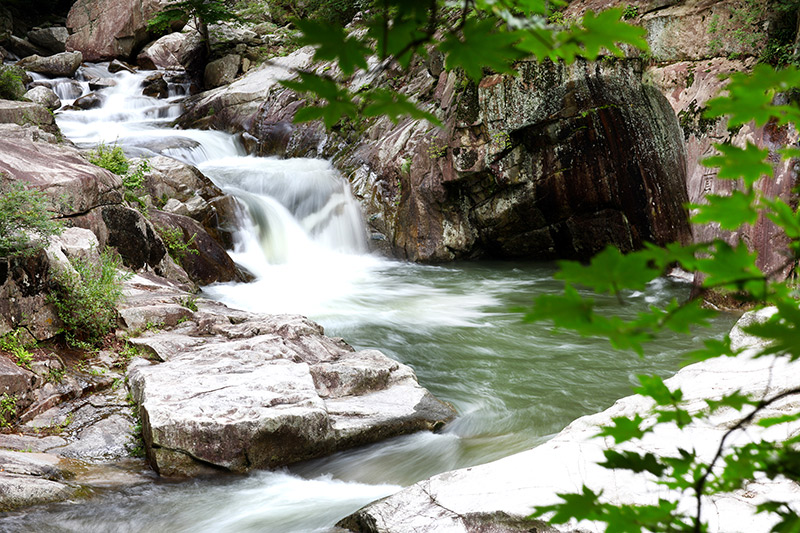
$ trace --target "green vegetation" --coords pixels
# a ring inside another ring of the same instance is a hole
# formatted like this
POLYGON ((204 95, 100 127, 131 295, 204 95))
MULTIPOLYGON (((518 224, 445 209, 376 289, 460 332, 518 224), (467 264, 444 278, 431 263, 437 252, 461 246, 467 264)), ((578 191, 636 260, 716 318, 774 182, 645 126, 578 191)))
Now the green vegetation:
POLYGON ((70 259, 74 271, 63 271, 55 275, 56 289, 50 294, 50 301, 55 307, 62 322, 67 340, 72 344, 91 346, 100 342, 104 336, 115 328, 117 315, 116 306, 122 297, 122 282, 131 275, 120 271, 122 263, 118 255, 112 251, 106 250, 100 254, 100 265, 95 265, 80 259, 70 259))
POLYGON ((198 31, 205 46, 207 54, 210 54, 210 41, 208 25, 222 22, 235 20, 236 17, 223 0, 181 0, 170 2, 148 22, 148 26, 151 30, 164 33, 174 24, 183 22, 190 18, 194 27, 198 31))
POLYGON ((189 239, 185 239, 183 229, 176 227, 173 228, 160 228, 158 231, 167 248, 168 253, 178 264, 182 265, 184 260, 188 254, 198 255, 199 251, 192 247, 197 234, 193 234, 189 239))
POLYGON ((16 418, 17 400, 17 396, 4 393, 0 397, 0 428, 6 428, 10 427, 16 418))
POLYGON ((194 312, 198 312, 197 299, 196 295, 190 294, 189 295, 177 299, 177 301, 181 306, 186 308, 194 312))
POLYGON ((9 65, 4 65, 0 64, 0 99, 13 100, 21 100, 26 92, 23 81, 24 72, 20 67, 9 65))
MULTIPOLYGON (((780 427, 800 420, 800 410, 786 409, 779 415, 769 415, 764 411, 779 400, 800 393, 800 387, 769 397, 753 397, 734 390, 717 400, 706 399, 706 408, 699 411, 685 403, 681 389, 669 389, 658 376, 640 376, 637 392, 654 400, 653 413, 615 418, 597 436, 611 439, 617 444, 605 452, 606 461, 599 466, 656 477, 658 485, 672 490, 659 493, 659 499, 648 505, 612 504, 586 486, 577 494, 559 494, 564 502, 537 508, 535 516, 546 516, 554 523, 565 523, 571 519, 605 522, 609 531, 650 532, 706 531, 707 519, 702 498, 742 488, 751 480, 783 477, 800 482, 800 436, 786 431, 786 441, 755 440, 751 443, 731 442, 752 427, 780 427), (692 423, 706 424, 705 419, 723 409, 736 410, 740 418, 731 422, 712 459, 701 457, 695 449, 682 448, 669 457, 637 452, 628 447, 665 425, 683 428, 692 423), (693 506, 678 508, 679 497, 696 502, 693 506)), ((666 330, 689 334, 694 327, 706 325, 715 312, 704 307, 700 298, 673 302, 627 321, 595 306, 594 300, 581 297, 573 286, 578 284, 598 292, 615 294, 622 302, 630 291, 640 290, 672 265, 703 275, 702 288, 756 308, 774 306, 778 311, 767 321, 746 326, 743 331, 762 340, 757 356, 775 356, 800 360, 800 315, 795 284, 777 279, 773 272, 762 272, 756 264, 756 255, 742 242, 731 244, 721 239, 706 244, 655 246, 624 255, 615 248, 606 248, 587 265, 564 261, 557 276, 565 282, 564 294, 539 296, 525 318, 530 321, 548 321, 558 328, 572 329, 583 335, 606 337, 614 347, 644 354, 648 344, 666 330)), ((800 209, 779 198, 766 198, 755 186, 756 181, 773 175, 773 160, 800 158, 800 150, 793 148, 760 149, 749 143, 744 147, 725 143, 714 146, 719 154, 704 160, 704 165, 718 168, 718 178, 737 181, 739 188, 730 195, 707 195, 705 204, 692 205, 694 224, 715 223, 728 231, 754 224, 760 216, 775 223, 787 240, 786 263, 776 270, 796 266, 800 260, 800 209)), ((800 70, 794 67, 777 71, 766 65, 758 65, 752 74, 732 74, 727 96, 710 100, 705 118, 727 117, 730 128, 750 123, 778 128, 800 123, 800 105, 774 105, 776 94, 800 87, 800 70)), ((770 514, 778 521, 772 532, 800 531, 800 517, 790 501, 773 500, 768 499, 757 506, 758 512, 770 514)), ((737 355, 728 336, 722 340, 706 340, 703 347, 687 355, 691 362, 737 355)))
POLYGON ((91 163, 106 169, 117 175, 123 176, 128 173, 130 166, 129 162, 121 147, 117 145, 109 146, 104 143, 102 143, 88 153, 88 158, 91 163))
POLYGON ((578 56, 594 60, 602 54, 622 55, 621 43, 645 49, 644 30, 621 21, 623 9, 612 9, 598 14, 588 11, 579 21, 570 21, 568 27, 548 23, 551 2, 540 0, 525 1, 505 0, 494 2, 465 2, 456 8, 442 0, 411 2, 403 0, 388 0, 365 13, 362 24, 366 31, 361 33, 350 32, 341 25, 327 20, 299 18, 293 22, 302 31, 301 44, 315 46, 314 60, 319 63, 332 61, 338 64, 340 74, 334 75, 315 66, 293 79, 282 82, 287 88, 310 95, 309 104, 296 113, 295 122, 322 120, 329 129, 345 117, 348 121, 366 117, 385 115, 395 122, 403 115, 440 125, 439 118, 418 107, 412 96, 377 87, 353 94, 342 83, 355 74, 365 74, 369 69, 367 57, 375 54, 386 65, 393 59, 400 68, 407 68, 434 49, 443 55, 445 69, 462 71, 468 79, 477 82, 482 78, 485 68, 498 73, 517 73, 515 62, 526 57, 570 61, 578 56))
POLYGON ((59 234, 63 230, 60 222, 51 219, 48 210, 47 198, 43 192, 27 188, 23 182, 15 181, 5 181, 4 175, 0 172, 0 257, 30 256, 46 246, 52 236, 59 234))
POLYGON ((22 367, 29 369, 33 359, 33 354, 26 348, 28 348, 20 338, 20 334, 22 334, 25 330, 18 329, 1 337, 0 338, 0 350, 8 352, 15 358, 17 364, 22 367))
POLYGON ((629 20, 635 18, 639 16, 639 7, 634 5, 629 4, 624 8, 622 16, 623 20, 629 20))

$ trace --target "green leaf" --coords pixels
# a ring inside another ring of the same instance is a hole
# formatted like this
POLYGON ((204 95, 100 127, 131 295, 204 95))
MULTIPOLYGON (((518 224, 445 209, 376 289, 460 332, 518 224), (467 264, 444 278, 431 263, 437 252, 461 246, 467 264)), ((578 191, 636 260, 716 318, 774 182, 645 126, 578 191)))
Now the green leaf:
POLYGON ((439 50, 446 55, 445 67, 449 70, 462 68, 469 78, 478 83, 483 76, 483 68, 488 67, 498 73, 517 73, 512 64, 516 61, 523 58, 526 54, 516 45, 522 38, 521 33, 504 31, 496 31, 494 19, 478 20, 470 18, 466 21, 461 35, 454 33, 449 34, 439 45, 439 50))
POLYGON ((368 103, 363 111, 363 115, 368 116, 380 116, 384 115, 390 118, 393 123, 397 123, 400 117, 406 115, 416 119, 424 119, 433 124, 438 126, 442 125, 440 120, 434 115, 419 108, 405 96, 396 92, 386 89, 374 89, 362 95, 368 103))
POLYGON ((632 451, 617 451, 612 449, 603 451, 607 461, 598 464, 608 469, 621 469, 630 470, 636 473, 647 472, 651 473, 656 476, 661 476, 667 468, 654 454, 650 453, 642 454, 632 451))
POLYGON ((721 152, 721 155, 709 157, 700 161, 702 165, 708 167, 719 167, 720 169, 717 175, 718 179, 743 179, 747 187, 751 187, 755 182, 763 176, 771 177, 773 173, 772 165, 766 160, 769 155, 769 149, 760 149, 748 141, 747 145, 744 149, 728 144, 714 144, 715 149, 721 152))
POLYGON ((582 26, 586 30, 575 37, 582 42, 583 56, 589 59, 596 59, 600 53, 604 49, 615 55, 620 56, 624 55, 623 51, 616 44, 625 43, 644 50, 648 49, 645 29, 622 21, 623 10, 619 9, 608 9, 596 15, 590 10, 586 12, 582 20, 582 26))
POLYGON ((718 400, 705 399, 711 413, 726 407, 732 408, 740 412, 745 405, 756 405, 758 402, 750 398, 747 394, 743 394, 738 390, 724 396, 718 400))
POLYGON ((311 93, 327 101, 326 105, 309 106, 299 109, 295 115, 294 121, 298 123, 321 119, 329 129, 344 117, 356 118, 358 109, 353 101, 353 97, 347 90, 342 88, 333 80, 305 72, 299 73, 300 81, 294 80, 284 80, 280 83, 288 88, 301 93, 306 92, 311 93))
POLYGON ((346 75, 350 75, 358 68, 367 70, 366 56, 372 52, 357 38, 347 35, 344 29, 337 25, 324 21, 302 20, 295 20, 294 24, 304 33, 300 38, 300 44, 314 45, 315 49, 314 59, 318 61, 337 61, 340 69, 346 75))
POLYGON ((767 212, 766 216, 783 230, 790 239, 800 239, 800 213, 797 209, 793 208, 780 198, 770 199, 765 198, 761 200, 765 207, 769 208, 772 212, 767 212))
POLYGON ((635 439, 640 439, 650 429, 643 429, 642 426, 644 419, 637 413, 632 418, 624 417, 616 417, 612 418, 612 425, 603 426, 596 437, 609 437, 613 438, 615 443, 617 444, 635 439))
POLYGON ((669 390, 663 382, 661 377, 653 375, 639 375, 638 378, 641 384, 641 386, 634 389, 635 392, 644 396, 648 396, 654 399, 657 405, 671 405, 682 399, 682 393, 678 388, 674 393, 669 390))
POLYGON ((602 493, 596 493, 584 486, 581 494, 556 494, 564 501, 555 505, 536 507, 531 517, 540 517, 545 514, 553 512, 554 516, 547 518, 549 522, 555 524, 561 524, 569 522, 573 518, 578 520, 589 519, 595 519, 599 516, 597 510, 602 508, 599 502, 599 497, 602 493))
POLYGON ((763 292, 764 275, 755 264, 756 258, 755 253, 749 251, 746 245, 741 241, 735 248, 723 241, 719 240, 714 242, 711 256, 698 259, 697 268, 707 275, 702 285, 707 288, 715 288, 731 290, 750 290, 763 292))
POLYGON ((758 426, 765 427, 770 427, 781 424, 795 421, 800 420, 800 412, 796 412, 789 414, 784 415, 769 417, 765 417, 760 419, 756 422, 758 426))
POLYGON ((723 229, 734 230, 745 224, 754 225, 758 218, 758 211, 752 206, 756 196, 752 193, 748 194, 735 189, 731 194, 726 196, 710 194, 705 196, 706 204, 692 204, 688 207, 697 211, 691 216, 691 222, 696 224, 717 223, 723 229))
POLYGON ((577 283, 590 288, 599 293, 616 293, 623 289, 643 290, 648 283, 660 275, 661 271, 649 265, 654 256, 649 250, 645 250, 623 254, 616 247, 609 246, 593 257, 589 265, 584 265, 578 262, 570 261, 563 261, 559 262, 560 269, 556 277, 571 283, 577 283))

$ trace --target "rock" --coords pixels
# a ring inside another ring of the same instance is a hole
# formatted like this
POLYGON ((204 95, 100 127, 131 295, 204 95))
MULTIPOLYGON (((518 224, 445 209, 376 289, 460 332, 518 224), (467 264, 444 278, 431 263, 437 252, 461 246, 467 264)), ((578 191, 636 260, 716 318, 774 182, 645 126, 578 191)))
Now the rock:
MULTIPOLYGON (((172 254, 189 276, 192 281, 201 285, 205 285, 217 282, 238 281, 244 281, 240 277, 235 264, 223 247, 208 234, 201 225, 187 216, 159 211, 151 211, 151 219, 163 236, 165 231, 177 232, 179 244, 184 244, 188 247, 185 251, 175 248, 172 254)), ((167 240, 168 248, 171 242, 167 240)))
POLYGON ((4 6, 0 5, 0 42, 4 41, 12 34, 14 25, 12 13, 4 6))
POLYGON ((117 82, 111 78, 91 78, 88 82, 90 91, 96 91, 116 86, 117 82))
POLYGON ((230 49, 242 44, 253 46, 263 44, 263 40, 260 38, 258 33, 246 25, 234 22, 232 23, 224 22, 222 23, 209 25, 210 42, 212 49, 230 49))
POLYGON ((218 304, 214 310, 203 307, 193 318, 172 331, 147 333, 143 338, 165 363, 149 366, 137 366, 128 372, 131 391, 139 406, 149 461, 162 476, 194 475, 209 465, 236 472, 275 467, 403 433, 437 427, 453 417, 452 408, 436 400, 418 385, 411 369, 373 350, 358 352, 341 342, 324 337, 319 326, 301 317, 256 315, 228 310, 218 304))
POLYGON ((208 178, 195 167, 172 158, 163 156, 149 158, 148 164, 151 169, 145 176, 145 188, 152 198, 173 198, 182 202, 186 202, 195 196, 199 196, 207 201, 223 195, 222 191, 208 178))
MULTIPOLYGON (((557 531, 596 530, 589 522, 549 529, 532 521, 524 528, 491 528, 498 516, 521 523, 532 511, 534 506, 545 506, 561 501, 557 493, 579 492, 584 483, 596 492, 602 489, 604 501, 645 505, 653 503, 654 494, 666 496, 653 477, 622 470, 608 470, 596 465, 605 459, 603 451, 612 446, 613 440, 595 438, 601 425, 609 425, 614 417, 633 418, 637 413, 648 418, 653 399, 630 395, 618 401, 604 412, 583 417, 573 422, 551 440, 533 449, 491 463, 437 475, 363 508, 340 522, 339 526, 354 531, 392 533, 443 530, 450 532, 499 531, 557 531)), ((772 357, 752 358, 752 351, 734 358, 720 358, 686 366, 665 383, 672 389, 680 385, 684 393, 684 405, 691 413, 707 409, 706 398, 714 399, 737 390, 759 397, 770 397, 796 387, 800 363, 772 357)), ((704 501, 710 532, 749 531, 770 531, 774 518, 754 512, 766 494, 780 494, 790 502, 798 501, 800 485, 786 478, 772 480, 760 479, 730 493, 717 495, 704 501)), ((719 411, 709 419, 678 430, 676 426, 662 428, 629 447, 639 454, 652 453, 661 456, 678 456, 677 448, 696 451, 701 461, 709 461, 716 451, 721 438, 742 414, 732 409, 719 411)), ((795 421, 787 427, 768 429, 752 426, 734 436, 738 446, 750 441, 784 439, 800 430, 800 423, 795 421)), ((762 416, 774 416, 796 411, 800 404, 796 397, 789 397, 764 412, 762 416)), ((694 500, 688 493, 683 501, 686 506, 695 506, 694 500)))
POLYGON ((36 46, 26 39, 21 38, 14 35, 11 35, 4 43, 7 48, 18 57, 24 58, 35 55, 44 56, 48 56, 47 52, 36 46))
POLYGON ((16 451, 37 452, 46 452, 57 447, 66 445, 67 443, 63 438, 56 436, 37 437, 17 434, 0 434, 0 449, 16 451))
POLYGON ((36 379, 33 373, 19 366, 5 357, 0 355, 0 396, 6 395, 16 397, 18 401, 24 396, 27 396, 30 390, 34 387, 36 379))
POLYGON ((103 97, 99 94, 95 92, 91 92, 78 98, 74 101, 70 107, 85 110, 96 109, 102 106, 103 102, 103 97))
POLYGON ((150 76, 142 82, 143 88, 142 93, 143 95, 158 98, 167 98, 169 94, 167 82, 164 79, 163 74, 159 73, 150 76))
POLYGON ((135 51, 149 40, 149 32, 147 28, 147 21, 169 2, 162 0, 77 0, 70 10, 67 19, 67 27, 71 32, 66 43, 67 50, 82 51, 85 61, 96 62, 117 59, 129 59, 135 51))
MULTIPOLYGON (((55 135, 61 132, 56 124, 54 116, 47 108, 37 103, 31 102, 0 100, 0 124, 4 125, 26 126, 35 126, 45 132, 55 135)), ((3 169, 3 162, 0 160, 0 169, 3 169)))
MULTIPOLYGON (((119 203, 122 199, 122 185, 120 177, 106 170, 88 162, 76 148, 66 143, 58 143, 54 137, 39 133, 37 129, 8 124, 0 124, 0 153, 4 154, 0 162, 0 171, 12 178, 25 181, 41 189, 47 194, 52 210, 62 216, 69 216, 85 213, 98 206, 119 203)), ((35 106, 48 116, 53 116, 41 106, 23 103, 23 105, 35 106)), ((0 117, 2 114, 4 101, 0 101, 0 117)))
POLYGON ((40 105, 52 111, 61 107, 61 101, 58 97, 52 90, 42 86, 37 86, 26 92, 24 96, 35 103, 40 105))
POLYGON ((4 450, 0 450, 0 463, 3 467, 0 471, 0 512, 10 511, 17 508, 67 499, 73 496, 78 489, 61 482, 72 475, 69 471, 65 470, 60 459, 51 455, 39 453, 23 453, 4 450))
POLYGON ((135 68, 122 61, 118 59, 113 59, 109 64, 108 70, 112 73, 116 73, 122 71, 133 73, 135 72, 135 68))
POLYGON ((175 32, 164 36, 149 44, 139 53, 136 59, 137 64, 142 68, 151 70, 160 69, 183 69, 185 59, 185 45, 189 37, 185 33, 175 32))
POLYGON ((20 60, 17 64, 27 70, 54 77, 72 77, 80 66, 83 60, 83 55, 79 52, 63 52, 51 56, 43 57, 37 55, 33 55, 20 60))
POLYGON ((214 88, 229 84, 233 82, 239 70, 241 62, 241 56, 234 54, 229 54, 220 59, 210 62, 206 67, 204 77, 204 84, 206 88, 214 88))
POLYGON ((120 205, 108 205, 94 209, 83 215, 74 218, 72 223, 76 226, 90 230, 97 236, 101 250, 107 246, 114 247, 122 258, 124 265, 134 270, 146 267, 160 269, 165 267, 162 263, 167 253, 163 243, 150 222, 138 210, 120 205))
MULTIPOLYGON (((49 262, 45 252, 41 251, 28 257, 19 257, 12 259, 0 259, 0 335, 4 335, 20 327, 24 328, 37 340, 44 340, 55 336, 61 328, 61 323, 53 306, 46 300, 50 287, 49 262)), ((33 385, 33 375, 26 370, 21 369, 15 370, 5 364, 5 372, 8 377, 7 380, 0 379, 0 394, 4 390, 13 394, 21 393, 23 389, 12 385, 11 380, 18 382, 24 376, 31 378, 30 384, 33 385)))
POLYGON ((35 28, 27 32, 27 36, 28 40, 44 49, 53 53, 60 53, 66 51, 66 42, 69 35, 67 28, 60 26, 54 26, 46 28, 35 28))

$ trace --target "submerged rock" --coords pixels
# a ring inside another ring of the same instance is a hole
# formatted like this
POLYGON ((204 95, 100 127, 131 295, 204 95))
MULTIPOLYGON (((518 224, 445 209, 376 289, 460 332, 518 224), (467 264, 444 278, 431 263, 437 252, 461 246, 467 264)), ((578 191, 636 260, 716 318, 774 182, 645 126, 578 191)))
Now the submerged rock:
MULTIPOLYGON (((412 370, 374 350, 356 352, 342 341, 325 337, 320 326, 301 317, 256 315, 203 304, 198 312, 174 330, 146 334, 136 340, 163 364, 135 366, 127 373, 132 393, 138 405, 150 464, 164 476, 186 476, 206 472, 210 466, 236 472, 280 466, 400 434, 439 427, 454 417, 452 408, 439 401, 418 384, 412 370)), ((147 300, 138 300, 140 308, 147 300)))

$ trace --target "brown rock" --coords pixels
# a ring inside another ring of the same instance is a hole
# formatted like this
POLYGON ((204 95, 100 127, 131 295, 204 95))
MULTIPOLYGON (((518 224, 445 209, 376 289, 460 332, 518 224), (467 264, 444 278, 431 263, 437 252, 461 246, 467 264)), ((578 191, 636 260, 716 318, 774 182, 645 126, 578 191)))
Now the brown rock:
POLYGON ((80 66, 83 60, 83 55, 79 52, 64 52, 44 57, 37 55, 26 57, 18 62, 17 65, 27 70, 54 77, 72 77, 80 66))
POLYGON ((137 55, 136 62, 141 68, 153 70, 157 68, 164 69, 180 69, 184 68, 186 44, 189 35, 179 32, 175 32, 164 36, 149 44, 137 55))
POLYGON ((220 59, 210 62, 206 67, 204 77, 204 83, 206 88, 215 88, 232 83, 239 71, 241 60, 241 56, 234 54, 230 54, 220 59))

